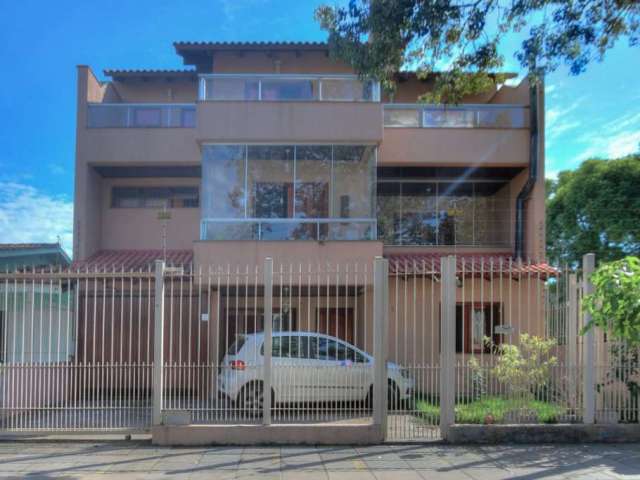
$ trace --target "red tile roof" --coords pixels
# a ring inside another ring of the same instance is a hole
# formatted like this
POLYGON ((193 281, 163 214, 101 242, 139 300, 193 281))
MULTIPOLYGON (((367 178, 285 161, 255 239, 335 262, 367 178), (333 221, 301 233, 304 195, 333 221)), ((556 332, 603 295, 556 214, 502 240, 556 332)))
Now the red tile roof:
MULTIPOLYGON (((73 262, 72 269, 90 270, 113 269, 131 271, 152 269, 156 259, 163 259, 163 250, 103 250, 94 254, 84 261, 73 262)), ((191 265, 193 258, 193 252, 190 250, 166 250, 166 263, 170 266, 186 266, 191 265)))
MULTIPOLYGON (((560 270, 544 262, 538 263, 519 261, 507 254, 476 255, 472 254, 456 254, 458 273, 463 272, 467 275, 506 275, 510 274, 518 276, 533 275, 542 278, 558 275, 560 270)), ((448 254, 436 253, 417 253, 415 254, 391 254, 386 256, 389 261, 389 270, 392 275, 440 273, 440 259, 448 254)))

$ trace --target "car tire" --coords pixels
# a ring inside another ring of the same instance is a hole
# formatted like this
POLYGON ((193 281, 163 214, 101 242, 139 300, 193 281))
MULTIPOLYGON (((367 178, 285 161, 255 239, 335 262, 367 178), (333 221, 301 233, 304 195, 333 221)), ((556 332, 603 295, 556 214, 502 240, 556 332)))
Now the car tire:
MULTIPOLYGON (((236 403, 241 411, 252 417, 262 416, 264 404, 264 386, 262 382, 251 382, 244 386, 238 395, 236 403)), ((275 397, 273 390, 271 391, 271 404, 273 409, 275 397)))
MULTIPOLYGON (((387 407, 388 410, 396 410, 401 408, 400 401, 400 393, 398 388, 395 383, 390 379, 388 384, 387 407)), ((365 400, 365 403, 368 408, 373 408, 373 385, 370 385, 369 392, 365 400)))

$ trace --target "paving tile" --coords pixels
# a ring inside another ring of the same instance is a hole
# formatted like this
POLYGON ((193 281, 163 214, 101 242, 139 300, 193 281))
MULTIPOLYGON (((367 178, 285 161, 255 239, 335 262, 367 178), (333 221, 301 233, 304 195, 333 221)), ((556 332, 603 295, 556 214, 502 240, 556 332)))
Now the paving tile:
POLYGON ((455 470, 456 472, 461 473, 475 480, 494 480, 509 479, 514 478, 514 472, 499 468, 465 468, 455 470))
POLYGON ((355 472, 351 471, 349 472, 329 471, 328 474, 329 480, 375 480, 375 476, 370 472, 355 472))
POLYGON ((305 471, 295 470, 289 471, 285 470, 281 471, 283 480, 328 480, 329 478, 328 473, 324 469, 316 471, 305 471))
POLYGON ((384 470, 380 471, 374 471, 372 472, 377 480, 423 480, 423 478, 417 471, 413 470, 384 470))

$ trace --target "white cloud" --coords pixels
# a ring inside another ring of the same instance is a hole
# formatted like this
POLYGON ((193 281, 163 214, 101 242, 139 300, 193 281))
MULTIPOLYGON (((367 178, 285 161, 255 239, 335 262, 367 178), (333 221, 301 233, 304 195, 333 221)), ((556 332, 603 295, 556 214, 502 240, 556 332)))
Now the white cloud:
POLYGON ((63 246, 68 253, 72 253, 73 209, 73 203, 65 197, 48 195, 29 185, 13 182, 0 182, 0 242, 56 242, 59 237, 63 246))
POLYGON ((585 144, 586 148, 578 155, 577 160, 580 161, 590 158, 596 157, 609 158, 619 158, 640 151, 640 113, 630 113, 604 124, 599 128, 583 135, 578 138, 578 142, 585 144))

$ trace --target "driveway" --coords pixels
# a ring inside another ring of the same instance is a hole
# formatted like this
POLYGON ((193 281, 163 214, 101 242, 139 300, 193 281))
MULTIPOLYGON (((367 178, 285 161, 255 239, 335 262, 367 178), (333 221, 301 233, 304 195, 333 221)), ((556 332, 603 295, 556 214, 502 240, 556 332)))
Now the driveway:
POLYGON ((0 441, 0 478, 129 479, 290 479, 300 480, 333 479, 423 480, 440 479, 567 479, 576 480, 585 479, 640 478, 640 445, 586 445, 492 446, 482 447, 433 444, 413 445, 386 445, 371 447, 242 447, 166 448, 153 447, 148 441, 103 441, 0 441))

